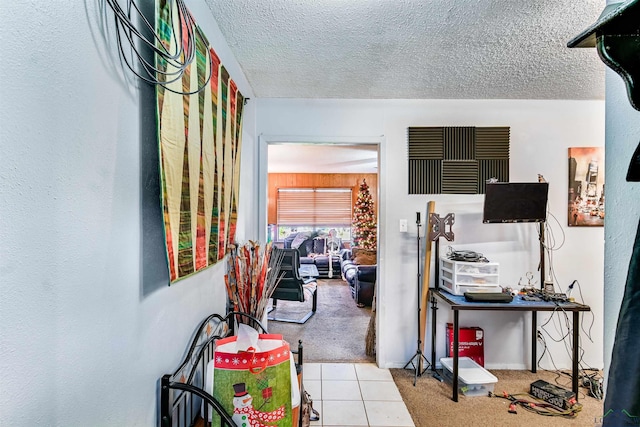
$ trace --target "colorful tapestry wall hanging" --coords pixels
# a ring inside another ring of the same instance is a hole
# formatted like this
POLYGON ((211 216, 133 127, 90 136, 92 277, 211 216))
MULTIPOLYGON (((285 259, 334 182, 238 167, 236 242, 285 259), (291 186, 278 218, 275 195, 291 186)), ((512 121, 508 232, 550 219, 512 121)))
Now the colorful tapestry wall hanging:
POLYGON ((164 80, 165 85, 156 85, 158 135, 160 155, 160 169, 165 240, 171 284, 215 264, 223 258, 235 237, 240 171, 243 97, 200 29, 187 11, 178 13, 176 1, 157 1, 156 25, 159 41, 157 47, 185 56, 195 42, 195 59, 180 73, 176 67, 156 54, 156 63, 159 78, 164 80))

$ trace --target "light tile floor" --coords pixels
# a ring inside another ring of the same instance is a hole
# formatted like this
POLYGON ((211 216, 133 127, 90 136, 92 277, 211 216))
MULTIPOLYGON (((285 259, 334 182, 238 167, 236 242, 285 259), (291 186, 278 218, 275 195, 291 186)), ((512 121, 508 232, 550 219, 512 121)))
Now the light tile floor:
POLYGON ((414 424, 388 369, 381 369, 371 363, 304 363, 303 374, 304 387, 311 396, 314 406, 320 413, 320 421, 311 422, 311 426, 328 426, 335 427, 344 426, 371 427, 414 427, 414 424))

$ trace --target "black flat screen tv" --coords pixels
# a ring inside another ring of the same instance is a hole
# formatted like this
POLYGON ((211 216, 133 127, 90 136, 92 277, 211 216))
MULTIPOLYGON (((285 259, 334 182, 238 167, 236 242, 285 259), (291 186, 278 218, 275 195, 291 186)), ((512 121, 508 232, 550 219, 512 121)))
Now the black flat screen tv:
POLYGON ((548 183, 526 183, 522 182, 512 183, 497 182, 499 183, 487 183, 484 202, 483 215, 483 223, 509 223, 532 222, 545 222, 548 193, 548 183))

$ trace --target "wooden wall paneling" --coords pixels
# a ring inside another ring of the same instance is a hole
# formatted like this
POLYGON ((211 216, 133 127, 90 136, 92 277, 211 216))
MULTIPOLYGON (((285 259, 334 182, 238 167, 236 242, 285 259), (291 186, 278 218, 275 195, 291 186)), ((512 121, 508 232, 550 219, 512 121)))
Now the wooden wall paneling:
POLYGON ((279 184, 280 186, 279 180, 282 174, 274 174, 270 173, 268 176, 268 199, 267 203, 268 207, 267 220, 268 224, 274 224, 276 216, 277 210, 277 189, 279 184))
POLYGON ((376 213, 378 209, 378 201, 377 197, 378 189, 378 179, 377 174, 328 174, 306 173, 270 173, 268 176, 268 224, 275 224, 277 219, 277 192, 278 188, 352 188, 352 202, 355 207, 360 184, 364 178, 369 186, 376 213))

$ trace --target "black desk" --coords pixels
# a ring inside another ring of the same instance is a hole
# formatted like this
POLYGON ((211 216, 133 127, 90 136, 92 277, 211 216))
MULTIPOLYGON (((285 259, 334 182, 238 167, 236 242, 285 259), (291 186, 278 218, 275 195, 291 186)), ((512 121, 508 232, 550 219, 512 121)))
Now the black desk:
POLYGON ((432 341, 431 364, 435 368, 436 357, 435 352, 437 309, 437 301, 440 300, 449 305, 454 314, 453 332, 454 330, 453 349, 453 400, 457 402, 458 398, 459 316, 459 312, 467 310, 490 311, 530 311, 532 315, 531 350, 531 372, 536 373, 537 341, 537 311, 553 311, 560 310, 573 313, 573 342, 572 365, 572 390, 578 399, 578 368, 579 358, 578 354, 579 342, 579 312, 590 311, 590 306, 576 303, 558 303, 542 301, 523 301, 520 296, 516 296, 511 303, 467 302, 464 297, 450 294, 430 287, 429 292, 429 299, 431 303, 432 317, 432 341))

